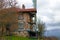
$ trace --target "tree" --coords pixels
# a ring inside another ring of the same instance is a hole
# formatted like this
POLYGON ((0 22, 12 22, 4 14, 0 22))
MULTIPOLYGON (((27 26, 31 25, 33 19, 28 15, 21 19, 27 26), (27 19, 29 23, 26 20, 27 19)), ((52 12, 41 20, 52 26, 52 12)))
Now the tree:
POLYGON ((44 23, 40 23, 40 19, 38 25, 38 38, 39 40, 42 39, 44 31, 46 30, 44 30, 45 28, 45 24, 44 23))
POLYGON ((0 9, 2 9, 4 5, 4 1, 3 3, 4 0, 0 0, 0 9))
POLYGON ((11 7, 15 7, 17 3, 16 0, 0 0, 0 9, 8 8, 11 7))

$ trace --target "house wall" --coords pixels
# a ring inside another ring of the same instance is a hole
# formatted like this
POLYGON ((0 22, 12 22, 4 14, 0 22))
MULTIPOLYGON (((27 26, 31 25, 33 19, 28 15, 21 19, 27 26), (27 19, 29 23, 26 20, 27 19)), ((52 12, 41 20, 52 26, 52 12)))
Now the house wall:
MULTIPOLYGON (((30 20, 30 16, 29 13, 22 13, 23 17, 23 20, 17 20, 20 22, 24 22, 24 30, 29 30, 30 28, 30 24, 27 22, 30 22, 31 18, 30 20)), ((19 14, 20 14, 20 13, 19 12, 19 14)))

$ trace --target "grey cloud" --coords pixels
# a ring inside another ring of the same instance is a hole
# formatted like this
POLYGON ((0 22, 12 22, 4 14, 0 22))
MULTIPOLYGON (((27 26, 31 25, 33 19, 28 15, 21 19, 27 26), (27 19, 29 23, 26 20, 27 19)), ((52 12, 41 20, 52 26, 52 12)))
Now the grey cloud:
MULTIPOLYGON (((38 15, 45 16, 47 16, 49 20, 50 19, 53 21, 49 22, 51 21, 45 22, 46 23, 46 27, 58 27, 56 26, 60 27, 60 20, 59 22, 56 20, 54 19, 56 19, 55 16, 59 15, 60 11, 60 2, 57 2, 56 5, 55 3, 53 7, 52 7, 47 4, 49 3, 45 1, 47 0, 39 0, 37 6, 38 11, 38 15)), ((42 19, 41 17, 40 19, 42 19)), ((43 19, 43 21, 44 21, 44 20, 43 19)))
POLYGON ((60 10, 60 2, 58 2, 54 5, 56 6, 51 9, 55 10, 60 10))
POLYGON ((37 0, 37 8, 41 8, 47 5, 48 3, 44 0, 37 0))
POLYGON ((52 27, 56 26, 60 26, 60 22, 58 23, 51 23, 46 25, 50 26, 54 26, 52 27))

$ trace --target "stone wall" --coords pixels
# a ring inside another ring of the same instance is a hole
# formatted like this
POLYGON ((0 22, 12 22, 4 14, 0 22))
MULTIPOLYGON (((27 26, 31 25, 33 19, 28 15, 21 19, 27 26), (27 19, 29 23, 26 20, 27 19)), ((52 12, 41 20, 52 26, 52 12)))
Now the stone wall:
POLYGON ((16 36, 26 37, 29 37, 29 35, 27 31, 23 31, 19 32, 14 32, 12 33, 16 36))

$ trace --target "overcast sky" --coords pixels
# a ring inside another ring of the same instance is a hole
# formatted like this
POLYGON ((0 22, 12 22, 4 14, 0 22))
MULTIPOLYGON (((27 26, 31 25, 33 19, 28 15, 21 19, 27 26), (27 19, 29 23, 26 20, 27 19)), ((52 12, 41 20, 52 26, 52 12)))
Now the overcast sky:
MULTIPOLYGON (((60 29, 60 0, 37 0, 37 17, 42 20, 42 21, 46 23, 46 26, 47 30, 60 29)), ((20 8, 22 4, 25 4, 26 8, 33 8, 33 4, 32 0, 17 0, 19 6, 20 8)))
POLYGON ((42 21, 46 23, 47 29, 47 30, 60 29, 60 0, 37 0, 37 5, 38 13, 38 17, 40 17, 42 21))

